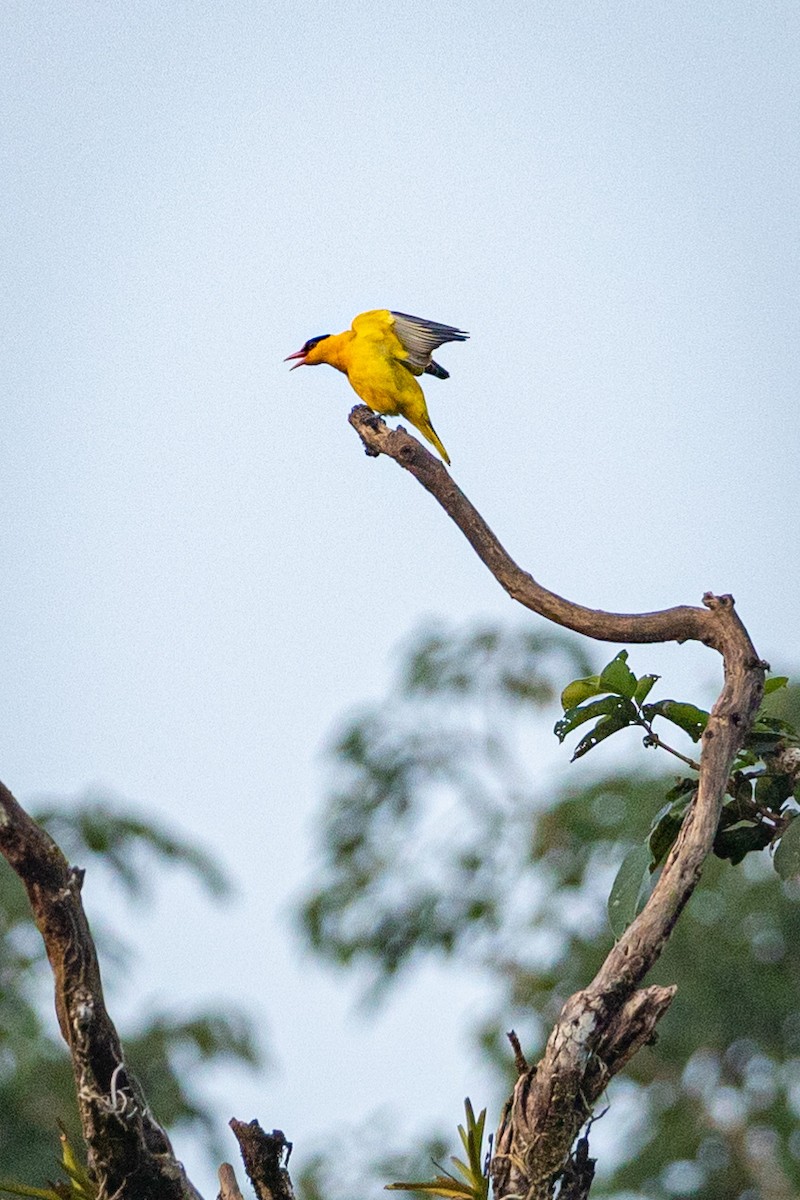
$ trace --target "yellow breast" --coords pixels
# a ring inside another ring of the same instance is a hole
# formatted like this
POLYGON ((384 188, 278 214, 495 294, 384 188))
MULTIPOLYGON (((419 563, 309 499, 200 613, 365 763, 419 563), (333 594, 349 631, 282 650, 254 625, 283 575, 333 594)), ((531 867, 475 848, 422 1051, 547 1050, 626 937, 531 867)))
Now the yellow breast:
MULTIPOLYGON (((353 389, 366 404, 375 411, 388 415, 397 415, 421 396, 421 390, 414 377, 397 359, 395 348, 390 342, 397 342, 397 338, 363 338, 359 335, 348 345, 347 352, 346 373, 353 389)), ((397 350, 403 354, 398 342, 397 350)))

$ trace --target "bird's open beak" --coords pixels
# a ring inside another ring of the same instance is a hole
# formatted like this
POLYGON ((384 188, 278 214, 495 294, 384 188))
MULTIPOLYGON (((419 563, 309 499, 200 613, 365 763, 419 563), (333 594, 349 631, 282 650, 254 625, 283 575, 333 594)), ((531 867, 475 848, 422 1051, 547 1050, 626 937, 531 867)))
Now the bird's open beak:
POLYGON ((296 359, 302 360, 295 363, 291 370, 297 369, 300 366, 305 365, 306 352, 304 348, 284 358, 284 361, 290 361, 296 359))

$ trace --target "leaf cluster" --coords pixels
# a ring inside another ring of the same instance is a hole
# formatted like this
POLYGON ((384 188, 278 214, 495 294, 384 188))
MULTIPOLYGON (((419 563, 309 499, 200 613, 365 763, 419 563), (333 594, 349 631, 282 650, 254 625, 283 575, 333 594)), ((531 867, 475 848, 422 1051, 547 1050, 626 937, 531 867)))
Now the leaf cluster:
POLYGON ((470 1100, 465 1098, 465 1126, 458 1124, 458 1132, 466 1157, 466 1162, 453 1155, 450 1160, 456 1169, 457 1176, 436 1164, 442 1173, 428 1181, 416 1182, 402 1182, 386 1185, 386 1190, 418 1191, 424 1194, 449 1198, 453 1200, 488 1200, 489 1188, 488 1156, 483 1155, 483 1140, 486 1118, 486 1108, 476 1118, 470 1100))
MULTIPOLYGON (((619 937, 646 900, 652 875, 664 862, 677 837, 696 791, 698 764, 669 745, 661 735, 661 723, 668 722, 697 744, 706 728, 710 713, 692 703, 667 699, 648 702, 648 698, 659 677, 650 673, 637 678, 628 665, 628 652, 623 650, 597 674, 572 681, 561 694, 564 715, 554 726, 559 741, 591 721, 592 728, 583 734, 573 754, 573 762, 622 729, 637 727, 645 730, 644 745, 663 749, 692 768, 695 775, 679 779, 666 793, 666 802, 656 814, 643 844, 632 847, 623 861, 611 890, 607 909, 614 934, 619 937)), ((800 748, 800 735, 792 724, 771 714, 762 706, 733 767, 713 849, 716 855, 737 865, 748 854, 774 846, 773 865, 784 880, 800 873, 800 824, 795 823, 800 786, 800 760, 786 752, 800 748)), ((764 700, 789 684, 786 676, 774 676, 766 682, 764 700)))

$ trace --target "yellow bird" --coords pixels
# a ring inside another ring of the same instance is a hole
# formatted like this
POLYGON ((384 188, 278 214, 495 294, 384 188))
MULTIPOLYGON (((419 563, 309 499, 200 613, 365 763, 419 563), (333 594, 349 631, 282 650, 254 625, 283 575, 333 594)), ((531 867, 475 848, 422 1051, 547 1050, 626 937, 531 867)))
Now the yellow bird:
POLYGON ((353 389, 369 408, 382 415, 402 415, 433 444, 449 466, 450 460, 430 421, 424 394, 415 377, 426 373, 441 379, 449 378, 448 372, 431 359, 432 354, 440 345, 452 341, 465 341, 469 335, 455 327, 389 310, 372 310, 359 315, 353 320, 351 329, 335 335, 322 335, 309 339, 302 348, 283 361, 299 360, 294 367, 326 363, 345 373, 353 389))

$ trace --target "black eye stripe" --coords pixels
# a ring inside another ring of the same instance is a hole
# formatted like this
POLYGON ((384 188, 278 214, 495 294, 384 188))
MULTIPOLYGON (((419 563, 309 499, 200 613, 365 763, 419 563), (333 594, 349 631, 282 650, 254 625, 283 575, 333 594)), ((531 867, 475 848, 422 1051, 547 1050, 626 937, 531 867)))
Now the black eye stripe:
POLYGON ((332 335, 325 335, 319 335, 308 340, 303 347, 303 352, 308 353, 316 344, 332 335))

